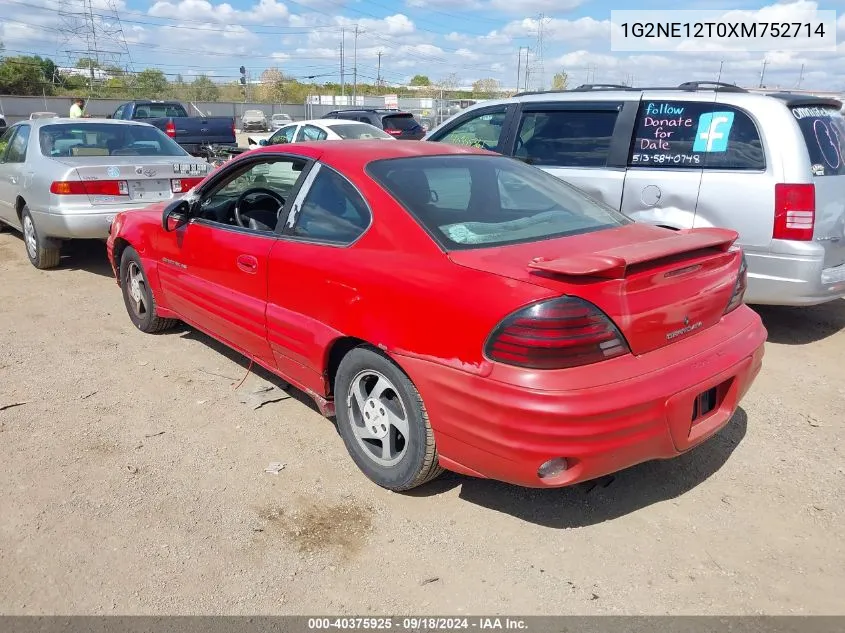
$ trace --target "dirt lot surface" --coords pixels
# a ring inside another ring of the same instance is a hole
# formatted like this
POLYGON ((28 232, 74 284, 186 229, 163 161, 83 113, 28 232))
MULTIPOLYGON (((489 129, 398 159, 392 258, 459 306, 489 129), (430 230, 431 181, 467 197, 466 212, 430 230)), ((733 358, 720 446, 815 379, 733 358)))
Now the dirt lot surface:
POLYGON ((640 465, 594 485, 539 492, 450 474, 413 494, 394 494, 373 486, 354 466, 333 426, 300 393, 255 409, 239 400, 268 378, 251 374, 236 392, 248 363, 188 327, 156 337, 133 329, 98 243, 73 245, 59 270, 40 272, 28 264, 19 235, 0 236, 0 612, 7 614, 252 614, 416 614, 843 613, 845 578, 845 392, 840 372, 845 362, 845 301, 805 310, 763 309, 770 336, 764 370, 733 421, 719 436, 679 459, 640 465), (272 461, 286 464, 278 475, 264 472, 272 461))

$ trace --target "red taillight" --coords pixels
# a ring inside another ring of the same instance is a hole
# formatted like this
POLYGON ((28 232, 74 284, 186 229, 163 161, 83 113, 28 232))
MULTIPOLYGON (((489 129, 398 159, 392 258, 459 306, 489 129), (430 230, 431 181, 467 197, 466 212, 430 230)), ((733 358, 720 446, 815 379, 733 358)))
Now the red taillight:
POLYGON ((773 235, 774 239, 808 241, 813 239, 815 213, 815 189, 813 184, 784 184, 780 183, 775 185, 775 213, 773 235))
POLYGON ((724 312, 726 314, 737 308, 743 303, 745 292, 747 288, 747 266, 746 259, 743 252, 741 256, 741 262, 738 275, 730 301, 724 312))
POLYGON ((165 131, 166 135, 172 138, 176 138, 176 127, 174 122, 171 120, 166 124, 165 131))
POLYGON ((203 178, 183 178, 179 179, 171 179, 171 189, 173 193, 185 193, 197 185, 202 182, 203 178))
POLYGON ((233 137, 234 136, 236 136, 236 125, 234 119, 233 119, 231 128, 233 137))
POLYGON ((396 129, 385 129, 384 131, 393 136, 399 136, 402 134, 402 130, 396 129))
POLYGON ((119 180, 97 180, 93 181, 56 181, 51 184, 50 188, 50 192, 57 195, 84 195, 107 196, 128 196, 128 185, 127 181, 119 180))
POLYGON ((485 354, 492 360, 511 365, 535 369, 560 369, 590 364, 627 354, 631 351, 621 334, 609 318, 593 304, 578 298, 562 297, 530 305, 512 314, 499 324, 489 337, 485 347, 485 354))

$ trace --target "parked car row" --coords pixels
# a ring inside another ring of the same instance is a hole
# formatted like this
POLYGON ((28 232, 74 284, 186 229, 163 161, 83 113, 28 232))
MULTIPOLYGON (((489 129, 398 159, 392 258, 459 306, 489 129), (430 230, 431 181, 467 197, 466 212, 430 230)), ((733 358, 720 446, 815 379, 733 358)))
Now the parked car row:
POLYGON ((329 119, 313 119, 290 124, 281 127, 272 134, 260 135, 250 135, 247 139, 249 146, 263 146, 294 142, 332 140, 362 140, 371 139, 394 140, 394 137, 379 128, 366 123, 347 120, 329 119))

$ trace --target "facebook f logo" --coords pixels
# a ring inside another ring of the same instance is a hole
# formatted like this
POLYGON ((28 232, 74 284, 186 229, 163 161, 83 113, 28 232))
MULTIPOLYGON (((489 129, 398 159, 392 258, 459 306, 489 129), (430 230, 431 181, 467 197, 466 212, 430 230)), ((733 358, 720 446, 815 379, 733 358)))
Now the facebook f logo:
POLYGON ((703 114, 699 117, 699 124, 692 150, 695 152, 722 152, 726 151, 730 130, 732 126, 734 118, 734 112, 714 112, 703 114))

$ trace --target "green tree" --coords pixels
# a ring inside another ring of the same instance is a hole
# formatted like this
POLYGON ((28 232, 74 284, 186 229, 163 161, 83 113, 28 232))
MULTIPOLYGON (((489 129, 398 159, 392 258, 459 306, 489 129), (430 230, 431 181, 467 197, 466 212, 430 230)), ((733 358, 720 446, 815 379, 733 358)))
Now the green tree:
POLYGON ((553 90, 566 90, 568 83, 568 74, 564 71, 560 71, 553 76, 551 86, 553 90))
POLYGON ((135 92, 140 96, 151 99, 159 98, 167 95, 169 85, 167 79, 162 71, 155 69, 145 69, 137 74, 135 78, 135 92))
POLYGON ((472 90, 473 94, 484 97, 492 97, 500 88, 499 83, 497 80, 490 78, 480 79, 473 83, 472 90))
POLYGON ((76 61, 75 67, 80 69, 95 68, 100 68, 100 65, 98 61, 92 58, 85 57, 81 57, 76 61))
POLYGON ((189 93, 192 100, 210 102, 217 101, 220 95, 220 91, 217 85, 208 77, 204 75, 199 75, 191 84, 189 93))
POLYGON ((412 86, 430 86, 431 82, 428 76, 424 75, 417 74, 411 79, 410 84, 412 86))
POLYGON ((53 93, 53 86, 44 75, 44 60, 37 56, 15 56, 3 58, 0 64, 0 94, 19 95, 40 95, 53 93))

